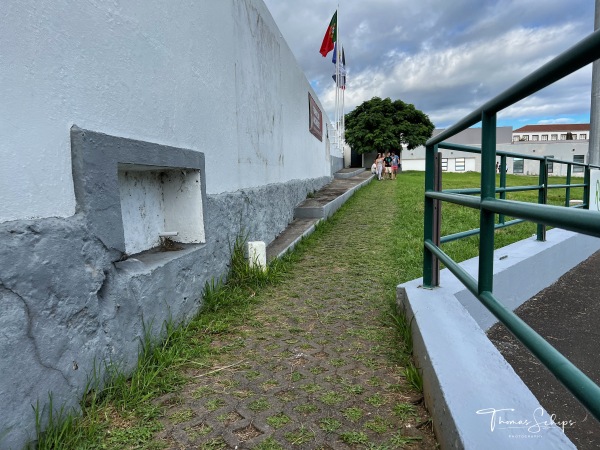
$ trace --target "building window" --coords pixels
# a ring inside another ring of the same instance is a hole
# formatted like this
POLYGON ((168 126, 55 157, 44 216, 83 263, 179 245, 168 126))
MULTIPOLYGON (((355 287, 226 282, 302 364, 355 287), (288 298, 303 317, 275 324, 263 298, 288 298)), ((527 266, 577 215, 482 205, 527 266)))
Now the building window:
MULTIPOLYGON (((547 170, 549 174, 553 173, 553 162, 551 161, 547 161, 547 170)), ((548 158, 552 158, 554 157, 553 155, 549 155, 548 158)))
POLYGON ((548 135, 541 135, 541 140, 544 141, 548 141, 548 135))
POLYGON ((558 135, 556 134, 551 134, 551 140, 558 140, 558 135))
POLYGON ((520 140, 520 136, 518 135, 513 135, 513 141, 518 141, 520 140))
MULTIPOLYGON (((583 155, 574 155, 573 158, 573 162, 580 163, 585 163, 585 156, 583 155)), ((572 172, 575 173, 580 172, 578 173, 584 172, 584 166, 582 166, 574 165, 573 168, 572 172)))
POLYGON ((465 158, 456 158, 455 161, 455 171, 465 171, 465 158))
POLYGON ((529 135, 523 135, 522 137, 521 135, 520 141, 529 141, 529 135))
POLYGON ((523 172, 524 166, 524 162, 523 158, 514 158, 513 161, 513 173, 516 174, 522 174, 523 172))
POLYGON ((580 134, 579 137, 580 140, 586 140, 587 138, 587 134, 580 134))
POLYGON ((539 135, 532 135, 532 141, 538 141, 539 139, 539 135))
POLYGON ((441 164, 442 171, 448 171, 448 158, 443 158, 442 157, 441 164))
POLYGON ((560 133, 560 140, 565 140, 567 139, 567 135, 566 133, 562 133, 561 135, 560 133))

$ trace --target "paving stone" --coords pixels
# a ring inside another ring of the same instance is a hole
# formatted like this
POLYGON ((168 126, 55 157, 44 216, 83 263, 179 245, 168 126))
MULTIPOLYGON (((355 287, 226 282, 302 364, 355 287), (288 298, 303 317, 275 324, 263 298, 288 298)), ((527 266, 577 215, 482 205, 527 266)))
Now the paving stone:
POLYGON ((361 271, 345 259, 337 238, 323 243, 322 251, 340 254, 334 267, 323 267, 318 254, 306 255, 300 265, 302 269, 289 274, 289 281, 258 294, 261 299, 246 322, 231 333, 218 336, 211 345, 218 352, 211 366, 190 373, 190 383, 179 393, 166 395, 156 401, 164 410, 163 431, 158 435, 175 448, 260 448, 309 449, 365 449, 367 445, 400 448, 400 436, 413 439, 401 448, 429 449, 437 447, 430 427, 422 424, 428 418, 419 393, 408 388, 400 366, 390 358, 394 345, 390 340, 390 331, 383 326, 380 319, 385 301, 364 286, 361 271), (195 413, 185 422, 173 421, 174 414, 191 410, 195 413))

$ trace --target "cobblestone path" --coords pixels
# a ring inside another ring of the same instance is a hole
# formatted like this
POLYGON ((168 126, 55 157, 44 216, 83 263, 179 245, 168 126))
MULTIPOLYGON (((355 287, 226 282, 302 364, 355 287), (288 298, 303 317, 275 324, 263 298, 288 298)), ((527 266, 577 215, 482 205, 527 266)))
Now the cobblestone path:
POLYGON ((398 181, 375 182, 359 191, 335 217, 322 233, 313 237, 317 241, 277 286, 263 289, 243 325, 211 342, 216 354, 210 366, 187 370, 191 381, 179 392, 166 395, 157 400, 164 410, 163 430, 154 437, 172 449, 352 449, 437 448, 420 393, 411 388, 402 375, 401 360, 397 357, 398 337, 389 317, 394 291, 390 238, 399 209, 396 194, 398 181))

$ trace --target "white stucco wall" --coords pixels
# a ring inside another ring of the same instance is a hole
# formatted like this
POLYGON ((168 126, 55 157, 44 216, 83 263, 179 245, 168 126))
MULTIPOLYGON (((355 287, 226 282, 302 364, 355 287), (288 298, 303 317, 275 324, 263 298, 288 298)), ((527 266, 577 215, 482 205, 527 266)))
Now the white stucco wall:
POLYGON ((4 162, 0 167, 0 221, 72 215, 75 211, 70 152, 69 132, 71 125, 108 134, 201 151, 206 155, 207 194, 227 192, 271 183, 330 175, 330 165, 325 138, 322 143, 308 132, 308 91, 318 101, 262 0, 200 0, 196 2, 171 2, 164 0, 90 1, 54 0, 3 0, 0 4, 0 95, 0 153, 4 162))

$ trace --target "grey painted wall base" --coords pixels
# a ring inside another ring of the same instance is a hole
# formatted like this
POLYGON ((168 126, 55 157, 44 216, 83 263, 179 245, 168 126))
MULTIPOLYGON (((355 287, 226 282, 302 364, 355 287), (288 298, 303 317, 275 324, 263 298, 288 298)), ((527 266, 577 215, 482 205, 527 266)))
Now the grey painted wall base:
POLYGON ((206 282, 226 275, 232 246, 238 236, 269 243, 284 230, 293 217, 294 207, 314 191, 331 182, 330 177, 294 181, 234 192, 203 197, 206 244, 186 244, 182 250, 171 252, 150 252, 134 255, 122 261, 122 227, 112 227, 107 224, 118 222, 120 213, 113 187, 101 183, 103 167, 112 171, 127 148, 133 148, 135 158, 162 158, 161 166, 198 167, 203 170, 203 157, 190 150, 180 150, 75 129, 74 145, 85 152, 74 157, 76 184, 79 193, 86 196, 76 215, 65 219, 52 218, 0 223, 0 371, 0 449, 5 450, 21 450, 26 443, 35 437, 35 419, 32 406, 37 404, 47 413, 48 395, 52 391, 54 407, 77 410, 88 380, 95 368, 103 375, 103 363, 114 363, 127 373, 136 366, 140 341, 146 330, 158 338, 166 319, 178 323, 188 321, 201 309, 202 291, 206 282), (103 166, 100 159, 106 143, 111 159, 103 166), (86 170, 90 160, 99 171, 90 175, 86 170), (108 218, 103 217, 103 211, 111 213, 108 218), (82 141, 92 138, 91 145, 82 141), (176 161, 168 160, 173 154, 176 161))
POLYGON ((338 157, 332 156, 331 159, 331 173, 332 175, 338 171, 344 168, 344 161, 343 157, 338 157))
MULTIPOLYGON (((446 268, 441 273, 441 287, 431 290, 422 288, 422 278, 398 286, 398 303, 412 323, 414 354, 423 375, 425 400, 434 420, 434 429, 443 449, 574 449, 575 447, 558 427, 552 426, 547 429, 525 428, 510 429, 499 421, 529 421, 529 425, 549 420, 548 413, 541 409, 539 402, 489 340, 483 331, 495 322, 468 300, 464 287, 446 268), (504 409, 492 417, 491 409, 504 409)), ((530 239, 496 250, 494 294, 513 310, 533 295, 557 280, 560 276, 600 248, 600 239, 556 229, 548 232, 548 241, 544 243, 530 239)), ((477 277, 477 258, 460 264, 477 277)))

